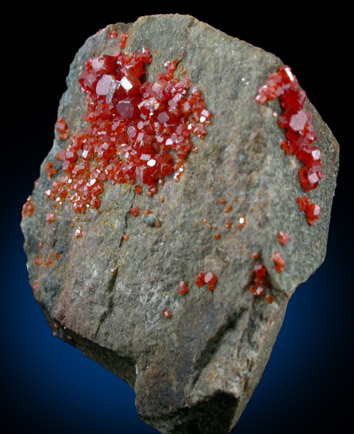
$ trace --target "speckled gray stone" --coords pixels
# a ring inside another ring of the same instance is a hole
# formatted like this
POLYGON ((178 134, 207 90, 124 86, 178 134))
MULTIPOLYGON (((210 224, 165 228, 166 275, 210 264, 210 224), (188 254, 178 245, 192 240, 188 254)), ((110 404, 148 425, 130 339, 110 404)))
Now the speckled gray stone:
POLYGON ((178 183, 169 178, 155 196, 136 195, 132 185, 107 185, 102 196, 101 214, 91 210, 78 217, 66 202, 51 225, 44 222, 46 214, 53 211, 53 204, 44 194, 53 181, 47 179, 44 167, 66 143, 55 138, 53 146, 41 167, 41 177, 31 197, 36 209, 34 215, 21 223, 28 260, 29 281, 55 335, 74 346, 124 380, 135 390, 137 412, 142 419, 163 433, 227 433, 235 425, 261 376, 282 323, 288 301, 296 288, 320 266, 325 256, 331 208, 338 167, 339 147, 331 132, 308 100, 305 108, 313 114, 313 122, 322 156, 325 178, 309 196, 323 208, 320 220, 310 227, 297 205, 297 197, 303 194, 297 178, 299 164, 295 158, 288 156, 279 148, 285 132, 278 127, 274 113, 281 113, 278 100, 259 106, 254 100, 257 90, 282 63, 276 56, 223 33, 189 16, 177 15, 158 15, 139 18, 135 23, 110 25, 87 40, 74 59, 67 80, 68 89, 61 99, 57 117, 66 118, 71 134, 84 129, 85 98, 77 81, 87 59, 104 54, 113 54, 117 49, 118 40, 107 38, 111 30, 130 33, 125 51, 132 52, 147 47, 154 53, 148 79, 153 81, 167 60, 179 59, 177 76, 186 72, 192 84, 200 89, 213 118, 204 140, 193 139, 200 151, 188 157, 183 175, 178 183), (255 262, 250 255, 260 252, 260 260, 269 270, 273 305, 254 298, 248 291, 255 262), (196 274, 201 271, 213 271, 219 278, 214 292, 195 286, 196 274), (279 250, 287 262, 283 274, 277 274, 270 257, 279 250), (51 266, 36 266, 34 261, 41 253, 44 258, 56 252, 61 255, 51 266), (153 212, 150 216, 131 217, 129 210, 133 205, 153 212), (276 240, 279 229, 288 232, 292 241, 281 247, 276 240), (189 283, 190 291, 183 298, 175 291, 181 279, 189 283), (215 231, 202 224, 205 219, 219 228, 220 240, 214 240, 215 231), (242 230, 236 229, 239 217, 247 218, 242 230), (226 215, 220 197, 233 207, 226 215), (80 225, 84 237, 76 238, 73 233, 80 225), (165 308, 174 315, 168 320, 161 315, 165 308), (128 242, 122 241, 123 232, 129 236, 128 242), (233 223, 230 229, 225 228, 226 220, 233 223))

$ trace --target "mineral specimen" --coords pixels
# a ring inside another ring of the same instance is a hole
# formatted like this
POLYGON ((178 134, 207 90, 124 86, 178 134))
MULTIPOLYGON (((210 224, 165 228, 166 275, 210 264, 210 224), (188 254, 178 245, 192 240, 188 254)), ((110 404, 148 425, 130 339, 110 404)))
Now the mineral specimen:
POLYGON ((21 225, 24 234, 30 284, 55 336, 69 343, 128 383, 135 392, 138 416, 163 433, 228 433, 236 423, 261 377, 282 322, 288 302, 297 287, 317 269, 324 259, 338 164, 339 145, 299 84, 294 72, 274 55, 221 32, 187 15, 156 15, 139 18, 135 23, 109 25, 87 40, 74 59, 67 80, 68 88, 60 101, 53 146, 41 167, 40 177, 23 208, 21 225))

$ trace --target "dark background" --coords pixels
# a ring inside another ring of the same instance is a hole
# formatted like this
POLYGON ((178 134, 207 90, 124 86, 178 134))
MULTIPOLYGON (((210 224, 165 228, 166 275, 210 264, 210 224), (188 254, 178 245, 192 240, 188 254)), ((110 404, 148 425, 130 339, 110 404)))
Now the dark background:
POLYGON ((0 306, 1 380, 0 433, 102 434, 149 433, 157 432, 138 420, 134 405, 134 394, 127 385, 68 345, 53 337, 40 309, 34 300, 27 279, 22 235, 19 228, 21 209, 39 174, 39 166, 51 147, 59 99, 65 90, 65 78, 75 53, 87 38, 110 23, 135 21, 141 15, 160 13, 188 13, 231 35, 247 41, 275 54, 291 67, 303 88, 341 145, 341 164, 332 216, 326 260, 317 272, 299 288, 290 302, 284 324, 262 379, 233 434, 281 434, 347 432, 352 420, 353 403, 353 228, 353 171, 351 158, 354 90, 353 85, 351 12, 339 2, 327 2, 327 6, 315 9, 311 3, 280 2, 263 2, 261 7, 253 3, 249 7, 235 1, 235 10, 219 1, 186 7, 177 2, 161 7, 130 2, 68 3, 32 3, 28 6, 11 6, 2 12, 1 49, 1 186, 1 297, 0 306))

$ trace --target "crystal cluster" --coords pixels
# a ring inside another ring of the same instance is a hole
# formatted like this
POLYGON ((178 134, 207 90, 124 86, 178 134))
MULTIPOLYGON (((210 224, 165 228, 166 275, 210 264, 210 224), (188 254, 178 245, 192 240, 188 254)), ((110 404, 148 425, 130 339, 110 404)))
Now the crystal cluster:
MULTIPOLYGON (((269 80, 266 84, 259 88, 256 100, 259 104, 263 104, 268 100, 272 100, 279 98, 281 107, 283 111, 282 115, 278 118, 279 127, 286 130, 286 139, 282 142, 281 147, 288 155, 295 155, 302 165, 298 173, 298 178, 303 190, 307 192, 316 188, 324 175, 322 170, 321 155, 319 148, 313 145, 317 138, 312 125, 312 115, 304 110, 304 106, 306 99, 306 93, 299 85, 298 81, 289 66, 281 66, 278 71, 270 75, 269 80)), ((308 224, 312 225, 319 218, 320 212, 320 207, 316 204, 316 214, 307 215, 308 224)), ((306 212, 305 206, 300 207, 301 210, 306 212)))
POLYGON ((210 291, 214 291, 217 281, 217 277, 214 273, 210 272, 205 273, 201 272, 202 273, 198 273, 196 281, 197 286, 200 288, 204 286, 206 284, 209 290, 210 291))
POLYGON ((314 203, 312 203, 311 199, 307 197, 298 197, 298 204, 301 211, 305 212, 307 219, 309 225, 314 225, 315 221, 319 219, 321 210, 320 206, 314 203))
POLYGON ((274 302, 274 297, 266 294, 268 289, 271 287, 270 280, 267 268, 262 264, 259 263, 253 266, 253 278, 251 286, 249 288, 249 292, 256 297, 264 296, 264 300, 270 304, 274 302))
POLYGON ((32 198, 33 197, 29 196, 28 197, 22 208, 21 214, 23 219, 25 220, 33 215, 34 211, 35 211, 35 207, 32 202, 32 198))
MULTIPOLYGON (((155 194, 167 175, 174 175, 174 179, 178 181, 183 172, 183 164, 189 153, 195 149, 190 139, 192 135, 203 138, 206 133, 205 127, 212 117, 211 112, 207 110, 199 89, 191 89, 188 77, 182 82, 174 77, 177 61, 165 63, 165 72, 158 75, 154 83, 144 81, 145 65, 150 64, 152 59, 149 49, 143 49, 141 53, 135 52, 131 55, 119 52, 111 56, 105 55, 89 60, 79 79, 82 90, 86 95, 87 113, 83 119, 88 123, 85 130, 72 136, 66 148, 57 154, 57 160, 61 161, 63 174, 55 179, 50 190, 46 190, 46 195, 60 206, 66 198, 71 202, 74 211, 84 213, 87 208, 99 209, 101 201, 100 196, 104 189, 104 183, 108 181, 113 184, 122 183, 147 185, 147 196, 155 194)), ((64 119, 58 119, 57 126, 58 138, 64 140, 69 138, 67 125, 64 119)), ((50 161, 47 173, 48 179, 56 174, 56 170, 50 161)))

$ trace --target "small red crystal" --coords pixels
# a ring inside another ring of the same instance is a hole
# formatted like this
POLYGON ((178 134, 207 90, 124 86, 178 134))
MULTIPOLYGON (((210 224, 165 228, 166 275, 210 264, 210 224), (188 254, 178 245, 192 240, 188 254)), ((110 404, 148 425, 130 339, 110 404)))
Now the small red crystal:
POLYGON ((204 286, 205 282, 205 273, 201 273, 203 272, 197 274, 197 276, 196 283, 199 288, 202 288, 200 287, 204 286))
POLYGON ((262 264, 257 264, 253 267, 253 271, 255 275, 257 278, 261 278, 263 282, 264 277, 267 275, 267 271, 266 267, 262 264))
POLYGON ((275 252, 272 257, 272 261, 274 262, 277 274, 278 273, 282 273, 285 266, 285 261, 283 257, 280 252, 275 252))
POLYGON ((139 207, 131 207, 129 211, 130 213, 133 217, 137 217, 138 216, 140 211, 139 207))
POLYGON ((51 223, 55 221, 56 217, 57 216, 53 213, 47 213, 46 216, 46 221, 47 223, 51 223))
POLYGON ((23 219, 23 220, 27 220, 28 218, 32 216, 35 210, 35 207, 32 202, 32 198, 33 197, 29 196, 26 201, 22 208, 21 214, 23 219))
POLYGON ((58 136, 60 140, 64 140, 68 139, 70 135, 68 129, 67 123, 66 122, 63 118, 59 118, 57 121, 56 126, 57 131, 59 134, 58 136))
POLYGON ((122 51, 125 47, 127 40, 129 36, 129 34, 125 33, 124 32, 121 36, 119 46, 122 51))
POLYGON ((74 232, 76 238, 82 238, 83 236, 83 232, 81 227, 79 227, 75 230, 75 234, 74 232))
POLYGON ((216 275, 211 272, 207 272, 204 276, 204 281, 207 285, 209 290, 212 291, 214 290, 217 282, 217 278, 216 275))
POLYGON ((55 162, 48 162, 45 167, 46 172, 47 174, 47 178, 50 179, 56 174, 57 174, 57 170, 53 167, 54 163, 55 162))
POLYGON ((308 224, 311 226, 319 219, 321 213, 321 209, 320 205, 314 204, 309 197, 298 197, 298 204, 301 211, 305 212, 308 224))
POLYGON ((240 230, 243 228, 246 223, 246 219, 244 217, 240 217, 239 220, 239 222, 237 226, 237 229, 240 230))
POLYGON ((283 245, 287 245, 289 243, 290 239, 289 235, 284 231, 279 231, 277 235, 278 240, 279 244, 283 245))
POLYGON ((118 35, 117 31, 116 30, 112 30, 108 35, 109 38, 112 39, 116 39, 118 35))
POLYGON ((165 309, 164 311, 163 309, 163 313, 162 311, 164 317, 167 319, 170 319, 172 316, 171 312, 165 309))
POLYGON ((265 294, 265 289, 261 286, 257 286, 251 285, 249 288, 249 292, 253 295, 257 297, 261 296, 265 294))
MULTIPOLYGON (((253 279, 252 283, 248 289, 249 292, 256 297, 266 296, 266 291, 270 286, 270 282, 269 278, 268 271, 264 265, 260 263, 253 266, 253 279)), ((260 255, 258 254, 252 254, 253 259, 259 259, 260 255)), ((267 298, 272 297, 270 296, 265 297, 265 301, 267 301, 267 298)))
POLYGON ((143 191, 141 186, 140 185, 136 185, 135 188, 135 192, 136 194, 141 195, 143 191))
POLYGON ((177 289, 178 293, 183 296, 187 294, 189 291, 187 283, 183 281, 180 281, 179 285, 177 289))
POLYGON ((318 170, 311 169, 309 170, 308 168, 304 166, 305 167, 301 167, 298 173, 299 180, 302 187, 305 192, 315 189, 318 185, 319 181, 323 178, 323 173, 322 171, 319 167, 318 170))
POLYGON ((43 259, 41 254, 39 257, 34 260, 34 264, 38 266, 41 266, 43 262, 43 259))
POLYGON ((274 297, 269 295, 270 296, 265 297, 265 301, 270 304, 272 304, 274 301, 275 300, 274 297))

